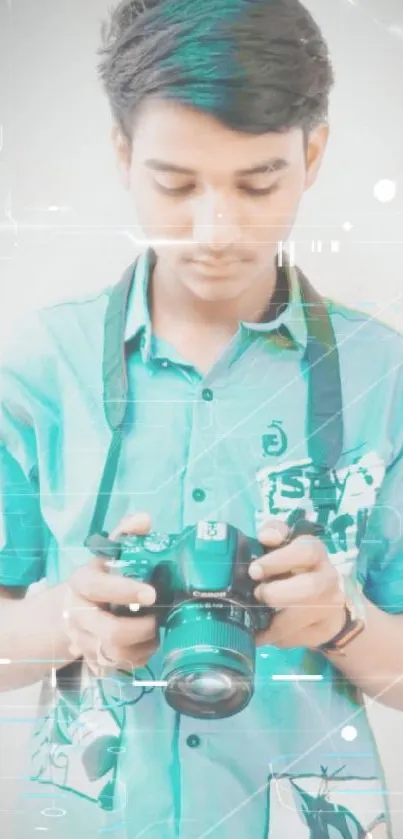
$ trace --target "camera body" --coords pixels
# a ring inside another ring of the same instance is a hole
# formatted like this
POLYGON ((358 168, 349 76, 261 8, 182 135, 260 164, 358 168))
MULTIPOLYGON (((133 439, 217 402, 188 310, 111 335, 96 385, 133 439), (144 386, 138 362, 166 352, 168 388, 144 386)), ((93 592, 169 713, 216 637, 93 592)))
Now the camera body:
POLYGON ((168 626, 171 611, 185 603, 211 603, 217 611, 223 610, 230 616, 232 607, 243 606, 250 616, 246 623, 252 631, 269 628, 271 610, 256 601, 253 594, 256 582, 251 579, 248 573, 250 563, 268 551, 257 540, 249 539, 234 527, 220 522, 203 522, 189 526, 180 534, 169 535, 154 533, 143 536, 123 536, 116 545, 113 558, 107 562, 110 572, 134 578, 152 585, 156 591, 156 601, 151 607, 137 607, 111 606, 115 615, 126 616, 154 614, 160 627, 168 626))
MULTIPOLYGON (((162 681, 166 682, 164 693, 169 704, 182 713, 199 718, 219 718, 237 713, 248 704, 253 694, 256 651, 254 637, 256 633, 269 628, 276 610, 258 602, 253 594, 257 584, 249 575, 250 562, 271 551, 257 540, 249 537, 232 525, 215 521, 201 521, 194 526, 187 527, 179 534, 160 534, 152 532, 144 536, 124 535, 113 543, 105 534, 91 537, 87 545, 94 554, 107 556, 110 573, 124 575, 150 584, 156 589, 156 602, 151 606, 110 607, 114 614, 121 616, 155 615, 158 627, 164 628, 162 681)), ((288 542, 302 534, 320 535, 321 527, 302 519, 290 531, 288 542)))

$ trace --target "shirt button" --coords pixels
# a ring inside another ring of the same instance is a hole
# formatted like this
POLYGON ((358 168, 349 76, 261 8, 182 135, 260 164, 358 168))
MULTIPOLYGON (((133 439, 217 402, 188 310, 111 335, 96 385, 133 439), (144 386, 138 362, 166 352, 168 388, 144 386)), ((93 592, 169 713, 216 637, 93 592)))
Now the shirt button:
POLYGON ((213 392, 212 390, 207 388, 202 391, 202 396, 203 400, 208 401, 212 401, 213 399, 213 392))
POLYGON ((166 359, 162 359, 161 361, 161 365, 163 368, 167 368, 169 365, 169 361, 166 359))
POLYGON ((206 497, 206 493, 201 489, 198 488, 193 491, 192 496, 195 501, 200 502, 204 501, 206 497))
POLYGON ((199 746, 201 742, 200 737, 195 734, 193 734, 188 737, 186 741, 187 745, 191 748, 195 748, 199 746))

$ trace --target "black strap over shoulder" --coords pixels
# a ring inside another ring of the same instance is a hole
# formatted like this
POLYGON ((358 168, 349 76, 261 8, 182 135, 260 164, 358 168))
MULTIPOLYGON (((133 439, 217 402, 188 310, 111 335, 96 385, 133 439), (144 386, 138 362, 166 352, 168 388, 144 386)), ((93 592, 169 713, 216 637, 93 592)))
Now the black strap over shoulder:
POLYGON ((297 269, 308 332, 308 341, 304 360, 307 365, 309 377, 308 387, 307 436, 308 451, 313 463, 330 469, 336 465, 343 451, 343 405, 340 366, 336 339, 326 304, 319 294, 312 286, 301 270, 297 269))
POLYGON ((105 317, 103 367, 103 399, 105 416, 112 433, 112 439, 106 460, 88 536, 85 545, 94 533, 101 533, 103 528, 116 475, 121 447, 123 432, 123 426, 127 408, 128 386, 125 346, 124 338, 128 301, 133 282, 138 260, 127 268, 118 284, 112 289, 105 317))
MULTIPOLYGON (((343 446, 343 418, 342 393, 338 352, 333 328, 326 304, 318 293, 311 285, 301 270, 297 268, 308 335, 307 347, 303 361, 308 371, 307 441, 309 455, 313 463, 323 475, 336 464, 341 455, 343 446)), ((95 508, 86 544, 93 534, 102 533, 110 498, 116 475, 122 440, 128 397, 128 385, 124 336, 128 302, 137 263, 137 259, 125 272, 119 283, 112 289, 105 319, 105 332, 103 370, 105 416, 112 433, 112 439, 102 477, 95 508)))
POLYGON ((103 369, 104 399, 104 408, 107 421, 112 431, 121 426, 125 418, 128 384, 127 376, 124 337, 128 302, 138 260, 127 268, 118 284, 112 289, 105 318, 103 369))

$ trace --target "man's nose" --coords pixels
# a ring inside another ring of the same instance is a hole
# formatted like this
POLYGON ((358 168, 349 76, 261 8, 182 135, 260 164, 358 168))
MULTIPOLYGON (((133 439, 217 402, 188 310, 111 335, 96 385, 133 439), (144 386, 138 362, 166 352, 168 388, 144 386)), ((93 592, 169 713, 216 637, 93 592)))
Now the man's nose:
POLYGON ((234 201, 223 200, 211 198, 206 198, 200 201, 194 211, 193 234, 194 241, 207 245, 212 251, 216 250, 218 252, 228 247, 241 241, 241 221, 234 206, 234 201))

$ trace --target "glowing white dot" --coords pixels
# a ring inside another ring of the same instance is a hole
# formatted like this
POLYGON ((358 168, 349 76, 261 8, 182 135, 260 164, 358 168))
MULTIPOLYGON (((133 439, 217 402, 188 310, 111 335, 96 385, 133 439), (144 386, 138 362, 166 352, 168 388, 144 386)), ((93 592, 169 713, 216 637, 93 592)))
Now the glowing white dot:
POLYGON ((349 222, 345 222, 343 225, 343 229, 348 232, 352 230, 352 224, 349 222))
POLYGON ((346 726, 342 729, 341 733, 341 737, 342 736, 344 740, 350 742, 356 739, 358 733, 357 730, 354 726, 346 726))
POLYGON ((396 196, 397 186, 395 182, 391 180, 386 179, 378 181, 375 185, 374 190, 374 195, 377 200, 383 203, 389 202, 393 200, 396 196))

